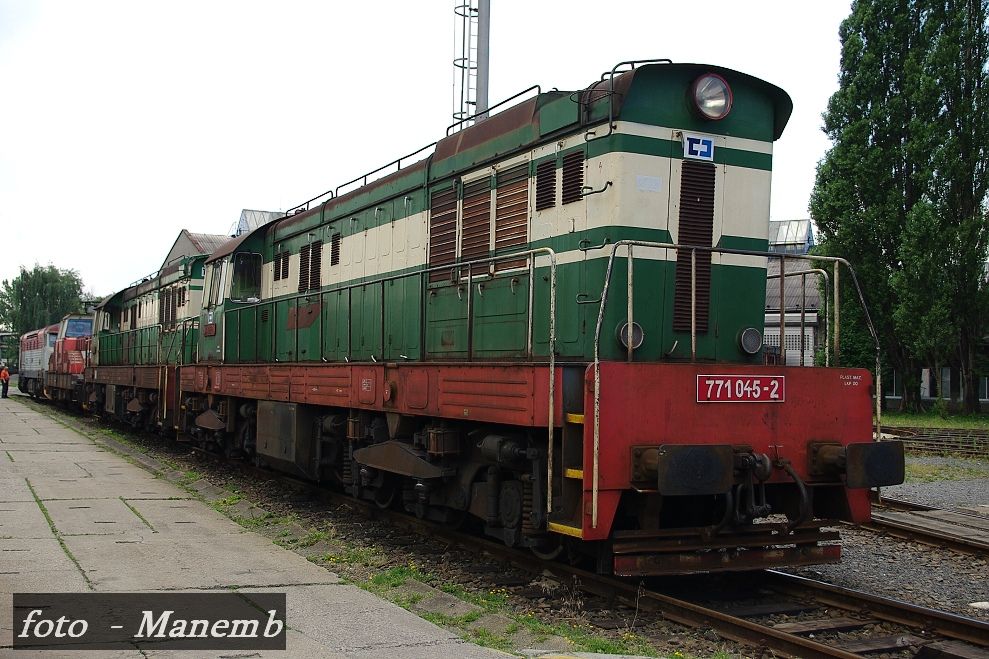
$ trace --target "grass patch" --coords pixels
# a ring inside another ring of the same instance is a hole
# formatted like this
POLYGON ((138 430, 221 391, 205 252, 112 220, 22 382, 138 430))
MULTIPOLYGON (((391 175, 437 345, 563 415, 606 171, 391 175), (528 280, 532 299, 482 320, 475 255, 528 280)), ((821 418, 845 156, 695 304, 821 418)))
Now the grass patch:
POLYGON ((133 506, 122 496, 118 497, 124 505, 137 517, 153 532, 151 533, 157 533, 157 531, 145 517, 133 506))
MULTIPOLYGON (((330 537, 328 533, 323 531, 313 531, 309 531, 309 532, 295 543, 295 546, 301 548, 308 548, 323 540, 328 540, 330 537)), ((290 532, 286 530, 283 534, 290 534, 290 532)))
POLYGON ((324 562, 333 564, 358 565, 366 567, 371 567, 381 562, 382 556, 377 548, 371 547, 349 547, 339 553, 329 552, 317 557, 324 562))
POLYGON ((220 499, 214 500, 211 504, 214 508, 221 511, 242 501, 243 497, 238 494, 233 494, 220 499))
POLYGON ((613 639, 600 636, 593 633, 589 625, 579 625, 567 623, 559 623, 551 625, 540 621, 530 614, 526 614, 517 618, 525 627, 537 637, 545 638, 551 635, 563 637, 572 643, 574 651, 591 652, 609 654, 623 654, 653 656, 659 656, 658 651, 643 637, 629 630, 621 634, 620 639, 613 639))
POLYGON ((508 591, 504 588, 498 588, 490 590, 486 592, 476 593, 469 591, 459 584, 454 584, 444 583, 439 586, 439 589, 480 607, 489 612, 501 611, 508 607, 508 591))
POLYGON ((966 461, 966 463, 958 464, 962 459, 957 457, 954 464, 931 464, 908 461, 906 465, 906 483, 926 483, 944 481, 989 478, 989 464, 977 461, 966 461))
POLYGON ((465 636, 466 639, 471 641, 475 644, 496 649, 505 652, 510 652, 514 649, 514 645, 509 638, 482 627, 468 630, 465 636))
POLYGON ((941 415, 933 411, 929 411, 917 413, 912 413, 893 411, 884 411, 882 415, 882 422, 884 427, 910 427, 933 428, 989 430, 989 414, 975 414, 971 415, 949 414, 941 415))

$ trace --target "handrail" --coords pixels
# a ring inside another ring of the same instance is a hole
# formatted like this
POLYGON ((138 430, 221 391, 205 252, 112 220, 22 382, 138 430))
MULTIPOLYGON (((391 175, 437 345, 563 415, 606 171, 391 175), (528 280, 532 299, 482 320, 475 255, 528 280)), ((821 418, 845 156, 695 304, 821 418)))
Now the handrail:
MULTIPOLYGON (((838 365, 839 309, 838 297, 839 277, 839 266, 844 265, 850 273, 864 313, 867 326, 873 339, 875 348, 877 433, 881 433, 880 407, 882 398, 880 352, 880 343, 855 271, 847 260, 839 257, 808 255, 798 255, 750 250, 631 240, 618 240, 613 245, 609 257, 594 336, 594 409, 592 487, 592 528, 597 528, 599 483, 600 423, 600 338, 616 256, 619 248, 625 246, 630 253, 633 247, 680 250, 689 249, 691 253, 692 268, 691 281, 691 312, 692 356, 696 359, 696 252, 701 252, 738 255, 781 259, 781 273, 785 273, 785 259, 794 258, 813 262, 822 261, 834 264, 835 361, 838 365)), ((785 307, 781 312, 781 336, 785 326, 785 307)), ((628 293, 631 298, 633 292, 630 284, 628 293)), ((631 326, 631 316, 627 320, 631 326)), ((631 255, 627 258, 632 263, 631 255)))
POLYGON ((435 141, 369 172, 365 174, 340 185, 334 191, 334 196, 338 196, 341 189, 358 181, 362 181, 361 188, 368 183, 368 177, 380 172, 394 165, 397 165, 396 171, 400 171, 402 161, 435 146, 438 142, 435 141))
POLYGON ((438 142, 431 143, 386 164, 342 184, 333 189, 328 190, 308 200, 289 209, 285 214, 287 216, 310 210, 313 203, 321 199, 323 204, 339 197, 341 189, 358 181, 362 181, 362 186, 366 185, 369 177, 386 169, 397 164, 396 171, 402 170, 402 161, 435 146, 438 142))
MULTIPOLYGON (((651 59, 629 60, 617 63, 611 70, 609 75, 607 71, 602 74, 599 82, 603 82, 607 76, 609 80, 609 88, 607 93, 609 100, 608 133, 597 137, 594 131, 587 131, 585 134, 585 141, 592 141, 596 139, 601 139, 610 136, 614 129, 614 79, 620 67, 627 65, 631 67, 626 71, 621 71, 622 74, 635 69, 636 65, 653 64, 672 64, 672 60, 668 58, 655 58, 651 59)), ((584 93, 591 92, 591 87, 578 93, 578 96, 584 93)), ((587 103, 589 108, 590 102, 587 103)))
MULTIPOLYGON (((826 270, 818 268, 812 268, 804 270, 787 272, 782 274, 768 274, 766 279, 773 279, 782 278, 780 299, 781 309, 785 306, 782 288, 786 277, 801 276, 802 281, 801 288, 802 295, 800 312, 801 316, 801 357, 800 364, 803 365, 805 360, 804 348, 806 298, 806 274, 817 274, 825 280, 823 303, 825 332, 825 367, 830 367, 830 338, 828 302, 829 302, 828 293, 830 289, 830 276, 826 270)), ((781 354, 785 355, 785 332, 781 328, 781 354)), ((785 323, 785 315, 781 316, 785 323)), ((786 366, 784 358, 782 365, 786 366)))
MULTIPOLYGON (((475 266, 492 265, 501 261, 512 261, 526 258, 529 276, 527 324, 527 349, 529 357, 533 358, 533 337, 534 315, 533 307, 535 284, 535 259, 540 256, 550 260, 548 350, 549 389, 548 395, 547 494, 547 513, 552 512, 552 485, 554 462, 555 405, 556 387, 555 377, 557 258, 555 251, 547 246, 446 265, 427 267, 412 273, 389 275, 316 291, 300 293, 270 301, 251 304, 229 310, 224 313, 240 313, 248 308, 255 309, 261 304, 289 302, 303 298, 321 297, 326 294, 349 290, 362 286, 381 284, 383 290, 385 282, 411 277, 419 277, 424 283, 423 298, 428 285, 428 275, 433 272, 450 271, 451 281, 461 285, 462 271, 466 269, 468 346, 468 361, 473 360, 472 347, 470 338, 473 326, 473 289, 475 277, 488 276, 489 271, 482 275, 475 274, 475 266)), ((424 329, 425 317, 423 312, 421 319, 420 340, 424 341, 425 333, 424 329)), ((380 298, 382 323, 384 318, 385 297, 382 290, 380 298)), ((323 324, 321 320, 320 325, 320 351, 322 352, 323 324)), ((295 341, 297 348, 299 328, 297 323, 295 341)), ((275 359, 276 348, 272 345, 272 359, 275 359)), ((381 339, 383 345, 385 335, 382 330, 381 339)))
POLYGON ((446 128, 446 136, 450 136, 452 129, 474 119, 484 115, 490 115, 491 111, 533 90, 537 90, 537 97, 541 92, 541 85, 537 84, 529 87, 505 99, 481 112, 460 119, 446 128))

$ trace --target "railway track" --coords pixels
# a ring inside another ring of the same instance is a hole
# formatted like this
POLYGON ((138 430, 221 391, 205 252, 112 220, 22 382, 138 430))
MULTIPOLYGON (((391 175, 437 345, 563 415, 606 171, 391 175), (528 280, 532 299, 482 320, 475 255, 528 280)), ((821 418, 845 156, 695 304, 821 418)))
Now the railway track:
POLYGON ((903 539, 938 547, 943 547, 964 553, 980 555, 989 554, 989 518, 977 514, 954 510, 945 510, 904 500, 873 496, 874 506, 871 521, 858 527, 888 534, 903 539))
MULTIPOLYGON (((360 511, 369 518, 386 521, 391 525, 478 552, 483 552, 538 577, 550 575, 559 582, 638 610, 655 612, 667 620, 694 628, 710 628, 722 637, 754 649, 757 656, 765 654, 812 659, 822 657, 847 659, 879 653, 922 659, 934 658, 989 659, 989 623, 772 570, 748 573, 734 589, 708 583, 704 577, 676 580, 672 588, 660 580, 637 582, 601 575, 563 563, 548 561, 483 538, 477 537, 317 486, 306 481, 244 463, 228 462, 248 474, 276 479, 330 503, 347 505, 360 511)), ((219 462, 220 457, 207 452, 198 452, 219 462)))
POLYGON ((884 433, 894 436, 904 442, 904 447, 908 452, 941 455, 952 455, 975 458, 989 458, 989 430, 906 427, 884 427, 884 433))
MULTIPOLYGON (((788 657, 849 659, 876 653, 891 653, 923 659, 936 658, 989 659, 989 623, 958 615, 841 587, 769 569, 742 576, 743 586, 730 600, 686 596, 665 588, 660 580, 636 582, 598 574, 563 563, 545 561, 525 552, 386 508, 257 467, 244 465, 245 469, 309 491, 328 502, 353 506, 368 516, 421 535, 440 539, 475 552, 489 554, 537 577, 551 575, 558 582, 633 608, 661 614, 664 619, 694 628, 710 628, 720 636, 765 653, 788 657), (794 621, 778 622, 779 614, 797 617, 794 621)), ((676 580, 679 587, 693 593, 722 589, 722 585, 711 586, 703 577, 676 580)))

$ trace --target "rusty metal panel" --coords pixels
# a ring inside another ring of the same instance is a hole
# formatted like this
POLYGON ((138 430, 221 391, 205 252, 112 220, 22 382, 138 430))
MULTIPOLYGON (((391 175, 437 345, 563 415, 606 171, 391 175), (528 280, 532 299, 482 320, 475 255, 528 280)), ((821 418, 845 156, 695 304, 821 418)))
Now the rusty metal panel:
POLYGON ((429 372, 422 369, 403 369, 400 375, 399 400, 404 400, 405 406, 414 410, 425 410, 429 402, 429 372))
POLYGON ((358 392, 358 401, 363 404, 368 405, 374 405, 377 401, 377 374, 374 369, 368 368, 362 368, 357 371, 356 381, 358 392))
POLYGON ((196 384, 196 369, 193 367, 179 367, 179 375, 180 389, 183 391, 194 391, 196 384))
POLYGON ((282 401, 290 401, 290 390, 291 376, 290 369, 279 367, 268 367, 268 394, 271 399, 282 401))
MULTIPOLYGON (((528 207, 529 191, 528 162, 514 167, 498 172, 495 206, 495 250, 525 245, 528 241, 528 207)), ((496 270, 501 270, 525 266, 524 260, 496 263, 496 270)))
POLYGON ((208 379, 208 367, 202 366, 196 366, 195 383, 195 390, 201 392, 206 392, 208 379))
POLYGON ((152 367, 136 367, 134 370, 134 383, 138 388, 147 389, 159 389, 161 385, 160 380, 160 372, 158 367, 154 366, 152 367))
POLYGON ((310 403, 338 406, 348 406, 351 401, 351 366, 332 366, 318 367, 305 369, 305 400, 310 403))
MULTIPOLYGON (((461 257, 463 261, 468 261, 486 258, 490 251, 491 211, 490 177, 485 177, 464 185, 462 208, 462 220, 461 257)), ((475 269, 474 274, 478 274, 475 269)))
MULTIPOLYGON (((429 219, 429 243, 428 266, 441 266, 454 263, 456 257, 457 227, 457 190, 454 185, 443 191, 434 190, 431 194, 431 203, 429 219)), ((444 271, 430 273, 430 281, 438 281, 448 278, 444 271)))
POLYGON ((495 367, 484 367, 476 368, 460 366, 442 368, 439 375, 437 391, 440 414, 449 418, 480 419, 522 425, 530 425, 533 418, 533 379, 531 368, 495 367))

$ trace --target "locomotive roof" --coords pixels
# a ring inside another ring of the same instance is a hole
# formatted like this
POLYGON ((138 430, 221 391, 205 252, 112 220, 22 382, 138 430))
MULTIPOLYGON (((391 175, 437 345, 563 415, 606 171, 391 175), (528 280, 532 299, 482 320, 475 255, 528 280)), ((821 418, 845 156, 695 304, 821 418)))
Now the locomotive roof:
POLYGON ((421 187, 425 176, 438 180, 551 139, 556 139, 561 130, 574 130, 576 125, 585 125, 577 109, 578 97, 587 115, 594 117, 588 125, 608 120, 608 103, 613 103, 611 113, 618 120, 636 78, 661 69, 680 76, 692 76, 711 71, 742 84, 770 98, 773 109, 772 140, 779 139, 792 111, 792 101, 783 89, 756 77, 723 67, 694 63, 663 63, 643 65, 611 76, 609 71, 584 89, 573 92, 554 90, 537 94, 487 118, 439 140, 430 156, 338 196, 331 196, 321 203, 226 242, 211 254, 207 262, 232 254, 249 237, 272 226, 279 240, 309 229, 307 221, 315 217, 325 217, 329 210, 335 217, 357 211, 379 200, 372 194, 380 188, 391 187, 391 193, 402 194, 403 179, 409 189, 421 187))

